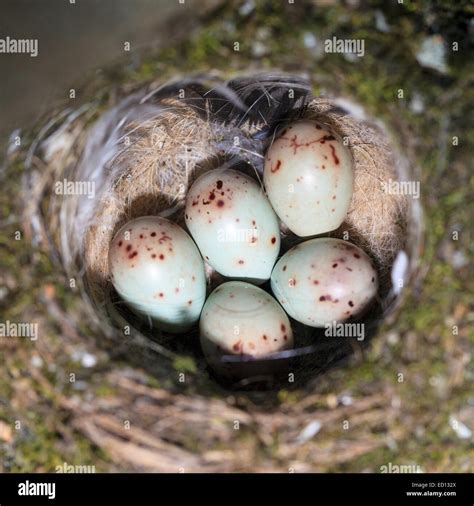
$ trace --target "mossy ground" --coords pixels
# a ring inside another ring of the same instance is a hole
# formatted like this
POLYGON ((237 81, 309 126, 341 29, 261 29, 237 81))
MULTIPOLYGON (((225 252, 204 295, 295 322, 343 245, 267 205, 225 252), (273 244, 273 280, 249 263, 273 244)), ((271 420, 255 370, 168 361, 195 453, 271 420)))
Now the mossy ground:
MULTIPOLYGON (((420 179, 426 238, 420 264, 424 280, 408 288, 408 297, 395 323, 386 326, 362 359, 355 358, 346 367, 331 370, 315 384, 320 406, 330 405, 335 394, 347 393, 355 400, 375 392, 392 391, 399 399, 400 417, 380 422, 380 431, 388 443, 342 464, 325 464, 324 471, 378 471, 383 464, 417 464, 425 471, 474 471, 474 450, 471 438, 460 440, 450 423, 450 417, 459 418, 473 430, 472 419, 463 419, 461 415, 474 406, 473 373, 470 363, 474 336, 472 297, 474 281, 469 271, 473 253, 472 231, 473 201, 472 151, 474 144, 474 131, 469 113, 473 102, 474 80, 467 23, 473 12, 468 2, 356 2, 298 2, 292 5, 285 2, 256 1, 248 14, 239 13, 240 2, 226 2, 184 43, 143 57, 139 65, 115 67, 81 89, 86 100, 95 99, 105 108, 111 95, 119 90, 130 89, 149 81, 185 73, 217 70, 229 76, 236 73, 276 68, 305 73, 313 78, 315 94, 321 91, 351 96, 396 131, 398 123, 407 126, 420 179), (414 57, 423 39, 433 33, 441 34, 447 46, 448 71, 444 74, 421 66, 414 57), (342 55, 320 52, 325 39, 333 37, 365 40, 365 56, 348 60, 342 55), (390 442, 390 435, 406 423, 414 432, 390 442), (383 13, 390 31, 384 32, 375 28, 376 12, 383 13), (423 102, 422 111, 412 106, 416 96, 423 102), (459 42, 459 51, 451 51, 453 42, 459 42)), ((27 471, 50 471, 63 462, 80 465, 94 464, 97 470, 112 470, 118 464, 68 425, 68 413, 57 403, 57 396, 75 396, 63 371, 76 371, 96 396, 109 397, 115 388, 94 379, 94 369, 84 369, 69 358, 54 355, 61 347, 61 335, 65 328, 51 313, 44 326, 55 363, 32 366, 36 346, 30 342, 0 342, 0 457, 0 470, 27 471), (43 374, 31 373, 39 368, 43 374)), ((6 295, 0 302, 1 320, 25 320, 44 315, 43 303, 53 291, 61 306, 73 312, 76 294, 65 288, 65 279, 46 254, 28 243, 19 223, 22 163, 11 164, 2 177, 0 242, 1 268, 0 287, 7 287, 6 295), (15 231, 22 231, 20 240, 15 240, 15 231)), ((277 395, 279 405, 287 407, 304 397, 305 391, 283 391, 277 395)), ((175 370, 196 376, 196 366, 190 358, 176 360, 175 370)), ((327 441, 341 436, 341 426, 331 425, 314 437, 327 441)), ((182 391, 200 389, 198 378, 186 387, 171 378, 166 386, 182 391)), ((279 455, 277 438, 259 450, 267 458, 279 455)), ((241 446, 255 445, 252 431, 243 431, 239 439, 241 446)), ((189 448, 199 452, 199 440, 190 436, 189 448)), ((151 377, 148 384, 158 386, 158 381, 151 377)), ((112 370, 112 364, 99 366, 112 370)), ((218 387, 212 395, 221 395, 218 387)), ((372 427, 370 436, 378 436, 372 427)))

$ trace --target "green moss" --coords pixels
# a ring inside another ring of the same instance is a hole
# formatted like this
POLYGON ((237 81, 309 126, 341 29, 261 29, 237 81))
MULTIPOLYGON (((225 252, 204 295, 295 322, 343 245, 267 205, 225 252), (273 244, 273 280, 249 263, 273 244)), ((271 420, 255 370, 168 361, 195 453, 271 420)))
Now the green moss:
POLYGON ((45 418, 31 412, 21 421, 22 427, 19 434, 15 439, 15 458, 10 461, 9 472, 56 472, 56 466, 60 466, 65 462, 71 465, 95 465, 97 471, 104 469, 107 459, 103 453, 94 447, 85 438, 78 438, 74 444, 74 448, 64 452, 58 451, 57 446, 60 435, 53 427, 55 422, 49 417, 45 418))
POLYGON ((197 371, 197 367, 194 358, 190 356, 178 356, 173 362, 174 369, 180 373, 188 373, 195 374, 197 371))

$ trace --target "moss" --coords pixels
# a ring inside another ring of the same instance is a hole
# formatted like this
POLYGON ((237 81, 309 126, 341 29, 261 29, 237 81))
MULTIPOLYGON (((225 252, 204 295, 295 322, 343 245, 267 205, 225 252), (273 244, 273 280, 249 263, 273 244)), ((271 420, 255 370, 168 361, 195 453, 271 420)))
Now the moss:
POLYGON ((16 438, 15 449, 15 457, 9 461, 8 470, 12 472, 56 472, 56 466, 60 466, 65 462, 71 465, 94 465, 99 472, 107 460, 103 453, 99 450, 94 448, 86 439, 78 438, 75 442, 73 448, 65 452, 58 451, 57 447, 60 436, 53 427, 55 422, 49 418, 45 419, 39 415, 30 412, 22 423, 21 435, 16 438))
POLYGON ((195 374, 197 371, 197 367, 194 358, 190 356, 178 356, 173 363, 173 368, 180 373, 186 373, 195 374))
POLYGON ((390 462, 395 465, 397 458, 397 451, 388 449, 387 447, 380 447, 373 451, 369 452, 358 458, 349 464, 344 464, 341 466, 330 466, 326 472, 358 472, 367 471, 377 473, 381 472, 381 466, 386 465, 390 462))

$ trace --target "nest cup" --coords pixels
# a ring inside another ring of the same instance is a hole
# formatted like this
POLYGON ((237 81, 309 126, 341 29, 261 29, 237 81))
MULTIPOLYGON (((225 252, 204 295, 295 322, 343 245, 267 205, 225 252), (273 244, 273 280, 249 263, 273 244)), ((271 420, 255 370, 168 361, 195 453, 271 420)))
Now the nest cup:
MULTIPOLYGON (((364 346, 377 331, 380 324, 393 313, 399 302, 402 290, 415 268, 421 237, 420 209, 417 201, 390 189, 392 182, 408 180, 413 170, 382 123, 367 116, 361 107, 341 98, 312 96, 310 83, 303 78, 279 74, 265 74, 223 81, 199 77, 176 80, 149 91, 135 93, 104 113, 87 131, 80 131, 75 124, 79 115, 62 123, 61 129, 69 131, 71 150, 67 161, 55 154, 54 143, 58 130, 43 142, 43 154, 54 168, 54 177, 63 176, 73 181, 93 183, 95 195, 51 196, 50 213, 54 218, 45 225, 50 231, 54 220, 55 231, 51 235, 64 266, 69 274, 82 280, 81 293, 102 338, 106 337, 128 355, 129 347, 148 348, 156 360, 168 360, 181 353, 193 354, 203 372, 208 372, 200 350, 197 328, 182 336, 166 335, 134 315, 118 297, 111 283, 107 258, 110 243, 117 230, 129 220, 145 215, 158 215, 169 219, 184 227, 184 209, 187 189, 202 172, 225 166, 241 170, 261 182, 264 155, 278 128, 288 122, 302 119, 315 121, 337 134, 348 146, 353 156, 355 176, 353 196, 347 217, 339 229, 323 235, 347 240, 362 248, 374 261, 380 277, 379 293, 371 306, 357 321, 365 323, 365 340, 361 342, 355 339, 324 337, 324 329, 310 328, 292 320, 295 339, 295 349, 272 355, 248 370, 297 371, 297 381, 303 381, 349 355, 358 347, 364 346)), ((279 375, 254 373, 233 386, 273 385, 279 375)), ((282 254, 303 239, 294 235, 282 225, 282 254)), ((207 265, 208 293, 224 279, 207 265)), ((140 353, 134 355, 142 366, 140 353)), ((270 290, 268 282, 261 287, 270 290)))

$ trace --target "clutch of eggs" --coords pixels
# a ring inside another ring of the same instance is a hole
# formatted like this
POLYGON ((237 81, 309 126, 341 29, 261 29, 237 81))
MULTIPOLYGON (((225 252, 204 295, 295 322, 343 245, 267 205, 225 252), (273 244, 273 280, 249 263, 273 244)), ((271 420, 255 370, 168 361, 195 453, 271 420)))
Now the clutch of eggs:
POLYGON ((216 372, 224 376, 241 378, 274 371, 281 361, 265 359, 273 354, 293 347, 293 333, 288 315, 307 326, 322 327, 334 321, 342 321, 363 311, 378 292, 377 274, 369 257, 358 247, 345 241, 329 238, 310 239, 292 248, 277 261, 280 249, 280 230, 278 217, 296 236, 305 237, 326 233, 339 227, 345 219, 351 201, 354 177, 351 153, 339 138, 325 127, 310 121, 297 121, 283 128, 267 150, 264 167, 264 190, 255 180, 239 171, 228 169, 217 169, 206 172, 193 183, 186 198, 185 221, 191 237, 178 225, 162 217, 148 216, 129 221, 116 234, 109 249, 109 264, 112 283, 123 301, 137 314, 152 320, 155 327, 174 333, 184 332, 199 321, 201 347, 208 363, 216 372), (220 274, 232 280, 221 284, 207 298, 204 260, 220 274), (276 299, 255 285, 269 279, 276 299))
POLYGON ((116 233, 109 250, 109 265, 112 283, 120 296, 134 312, 145 317, 150 317, 158 328, 174 333, 181 332, 191 327, 199 318, 206 294, 206 281, 203 261, 195 244, 186 232, 176 224, 164 218, 152 216, 135 219, 127 223, 116 233))

